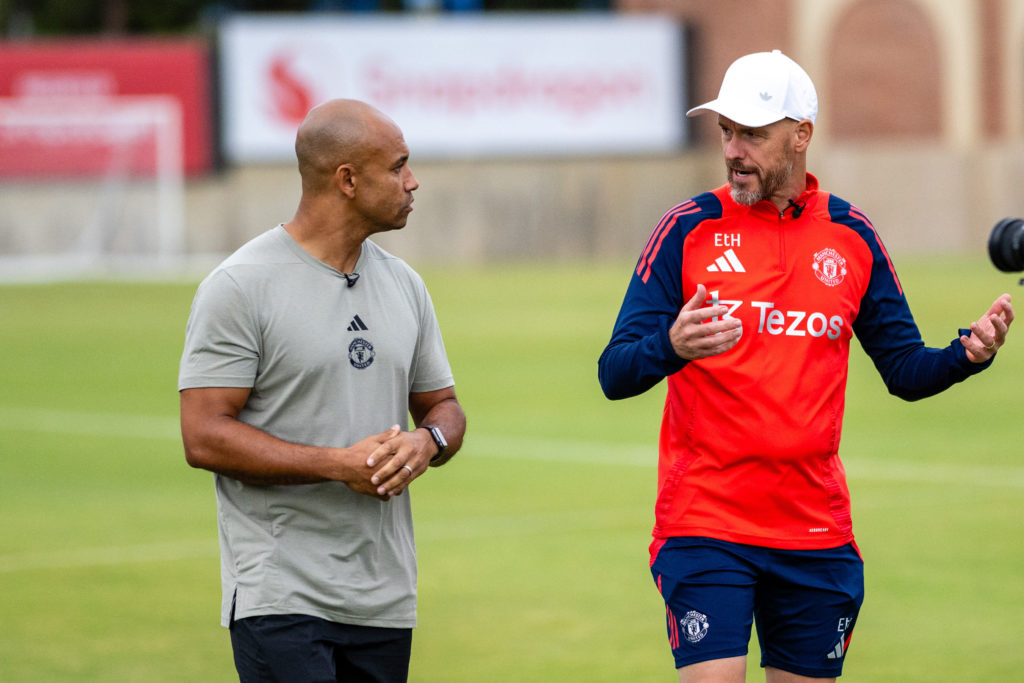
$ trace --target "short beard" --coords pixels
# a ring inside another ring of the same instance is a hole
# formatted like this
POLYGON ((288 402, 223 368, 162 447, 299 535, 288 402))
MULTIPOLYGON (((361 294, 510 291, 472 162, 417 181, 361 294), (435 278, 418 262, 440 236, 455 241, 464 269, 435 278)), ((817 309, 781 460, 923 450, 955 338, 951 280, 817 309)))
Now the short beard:
POLYGON ((792 175, 793 163, 791 158, 785 165, 768 170, 763 173, 757 172, 759 190, 741 190, 731 183, 730 176, 731 192, 732 199, 742 205, 751 206, 762 200, 770 201, 774 194, 786 184, 792 175))
POLYGON ((741 190, 733 186, 731 189, 731 195, 734 201, 742 205, 751 206, 761 200, 762 196, 762 193, 756 190, 741 190))

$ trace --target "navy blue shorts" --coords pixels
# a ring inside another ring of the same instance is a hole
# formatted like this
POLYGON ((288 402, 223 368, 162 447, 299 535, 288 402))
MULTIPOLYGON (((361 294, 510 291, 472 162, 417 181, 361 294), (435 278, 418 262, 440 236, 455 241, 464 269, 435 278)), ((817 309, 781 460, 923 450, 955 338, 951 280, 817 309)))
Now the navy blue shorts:
POLYGON ((344 681, 348 683, 403 683, 407 681, 411 651, 412 629, 381 628, 341 624, 306 615, 269 615, 234 620, 230 627, 235 664, 241 683, 312 683, 344 681))
POLYGON ((761 664, 808 677, 839 677, 864 595, 863 562, 854 543, 827 550, 782 550, 730 543, 713 539, 681 537, 668 539, 656 554, 650 569, 666 604, 668 634, 677 668, 709 660, 746 655, 752 626, 755 622, 761 650, 761 664))

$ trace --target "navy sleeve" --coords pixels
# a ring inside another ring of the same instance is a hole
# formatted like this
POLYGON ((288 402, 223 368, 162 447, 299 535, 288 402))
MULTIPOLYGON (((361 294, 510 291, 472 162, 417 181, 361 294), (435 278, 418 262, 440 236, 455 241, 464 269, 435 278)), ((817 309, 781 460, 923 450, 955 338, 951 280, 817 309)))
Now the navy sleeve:
POLYGON ((910 402, 937 394, 989 366, 992 360, 978 365, 969 360, 958 336, 945 348, 934 348, 925 346, 889 256, 869 220, 851 205, 833 196, 830 200, 830 212, 834 221, 848 226, 856 231, 870 248, 873 260, 869 284, 863 297, 853 327, 858 340, 871 359, 891 394, 910 402))
POLYGON ((719 216, 721 211, 717 198, 707 194, 673 208, 661 219, 651 235, 636 265, 609 342, 598 361, 598 377, 604 394, 610 399, 621 399, 639 395, 654 386, 664 378, 682 369, 687 362, 677 355, 669 340, 669 331, 684 303, 682 288, 683 243, 687 234, 717 206, 719 216))

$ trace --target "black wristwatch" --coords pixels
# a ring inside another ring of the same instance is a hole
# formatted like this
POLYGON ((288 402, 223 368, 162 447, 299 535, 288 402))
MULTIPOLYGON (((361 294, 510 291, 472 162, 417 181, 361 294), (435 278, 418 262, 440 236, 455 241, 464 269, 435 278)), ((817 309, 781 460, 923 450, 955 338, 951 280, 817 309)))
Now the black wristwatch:
POLYGON ((436 445, 438 449, 437 454, 430 459, 430 463, 434 463, 440 459, 444 454, 448 445, 446 440, 443 434, 439 428, 435 426, 424 425, 423 428, 427 430, 436 445))

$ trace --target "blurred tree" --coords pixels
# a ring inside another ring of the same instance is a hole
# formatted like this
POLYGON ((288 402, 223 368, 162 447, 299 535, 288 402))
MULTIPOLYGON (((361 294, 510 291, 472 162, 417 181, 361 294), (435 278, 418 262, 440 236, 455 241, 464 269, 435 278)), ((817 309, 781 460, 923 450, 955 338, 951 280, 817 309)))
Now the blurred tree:
POLYGON ((501 11, 564 11, 595 8, 594 5, 603 5, 606 10, 611 2, 607 0, 485 0, 483 4, 486 10, 501 11))
MULTIPOLYGON (((400 12, 409 4, 404 0, 161 0, 20 0, 0 0, 0 35, 16 38, 39 36, 109 34, 113 35, 175 33, 193 31, 201 27, 206 19, 231 11, 256 12, 274 11, 291 12, 327 10, 400 12)), ((471 2, 446 2, 439 0, 438 7, 456 9, 480 7, 487 11, 560 11, 610 9, 610 0, 475 0, 471 2)))
POLYGON ((34 0, 30 2, 23 1, 13 3, 12 11, 2 18, 10 35, 11 14, 17 14, 19 22, 27 22, 30 33, 37 35, 112 34, 178 32, 195 26, 204 7, 213 4, 210 0, 167 0, 163 2, 148 2, 140 0, 78 0, 71 2, 64 0, 34 0))

